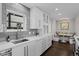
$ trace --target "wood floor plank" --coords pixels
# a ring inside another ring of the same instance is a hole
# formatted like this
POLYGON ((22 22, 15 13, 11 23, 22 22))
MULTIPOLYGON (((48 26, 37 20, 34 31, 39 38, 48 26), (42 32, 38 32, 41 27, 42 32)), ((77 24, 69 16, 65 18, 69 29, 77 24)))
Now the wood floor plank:
POLYGON ((52 46, 44 53, 43 52, 42 56, 73 56, 73 46, 68 43, 64 43, 54 42, 52 46))

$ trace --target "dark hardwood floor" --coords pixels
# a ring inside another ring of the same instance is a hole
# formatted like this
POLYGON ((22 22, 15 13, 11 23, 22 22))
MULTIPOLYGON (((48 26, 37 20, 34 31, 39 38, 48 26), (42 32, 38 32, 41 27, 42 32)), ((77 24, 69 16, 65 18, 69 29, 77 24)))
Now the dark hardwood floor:
POLYGON ((45 52, 41 55, 43 56, 73 56, 73 46, 68 43, 64 43, 54 42, 52 46, 45 52))

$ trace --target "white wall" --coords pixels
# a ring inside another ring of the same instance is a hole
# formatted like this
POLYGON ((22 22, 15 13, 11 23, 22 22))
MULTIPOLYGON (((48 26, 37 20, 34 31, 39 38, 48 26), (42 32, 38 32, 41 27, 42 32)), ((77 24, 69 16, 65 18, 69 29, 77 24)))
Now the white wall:
POLYGON ((52 33, 55 34, 56 30, 56 20, 53 20, 52 25, 52 33))
POLYGON ((61 30, 60 26, 59 29, 57 26, 56 30, 58 31, 60 31, 63 32, 61 31, 72 33, 74 32, 74 28, 73 24, 74 26, 74 21, 70 19, 67 19, 67 22, 69 22, 69 29, 67 30, 61 30))
POLYGON ((75 20, 75 31, 78 36, 79 34, 79 16, 77 16, 77 18, 75 20))
MULTIPOLYGON (((75 25, 74 27, 75 23, 73 19, 70 19, 68 20, 69 24, 69 30, 65 30, 66 32, 71 33, 75 32, 75 25)), ((58 29, 56 27, 56 21, 58 20, 54 19, 52 25, 52 33, 55 34, 57 30, 58 31, 63 31, 58 29)))

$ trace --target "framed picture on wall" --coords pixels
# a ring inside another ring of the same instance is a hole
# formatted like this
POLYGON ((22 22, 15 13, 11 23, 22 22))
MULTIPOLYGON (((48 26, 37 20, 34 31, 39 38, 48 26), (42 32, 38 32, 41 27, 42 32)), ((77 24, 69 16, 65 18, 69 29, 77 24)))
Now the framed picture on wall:
POLYGON ((64 22, 60 23, 60 26, 61 30, 69 30, 69 22, 64 22))

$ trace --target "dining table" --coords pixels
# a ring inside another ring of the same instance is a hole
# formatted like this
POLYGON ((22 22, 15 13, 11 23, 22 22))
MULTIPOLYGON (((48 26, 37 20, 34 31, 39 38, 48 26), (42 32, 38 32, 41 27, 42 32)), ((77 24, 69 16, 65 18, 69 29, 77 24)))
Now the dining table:
POLYGON ((73 37, 73 33, 71 34, 71 33, 60 33, 58 35, 61 41, 64 41, 65 42, 65 38, 68 38, 66 40, 69 41, 70 37, 73 37), (67 40, 68 39, 68 40, 67 40))

